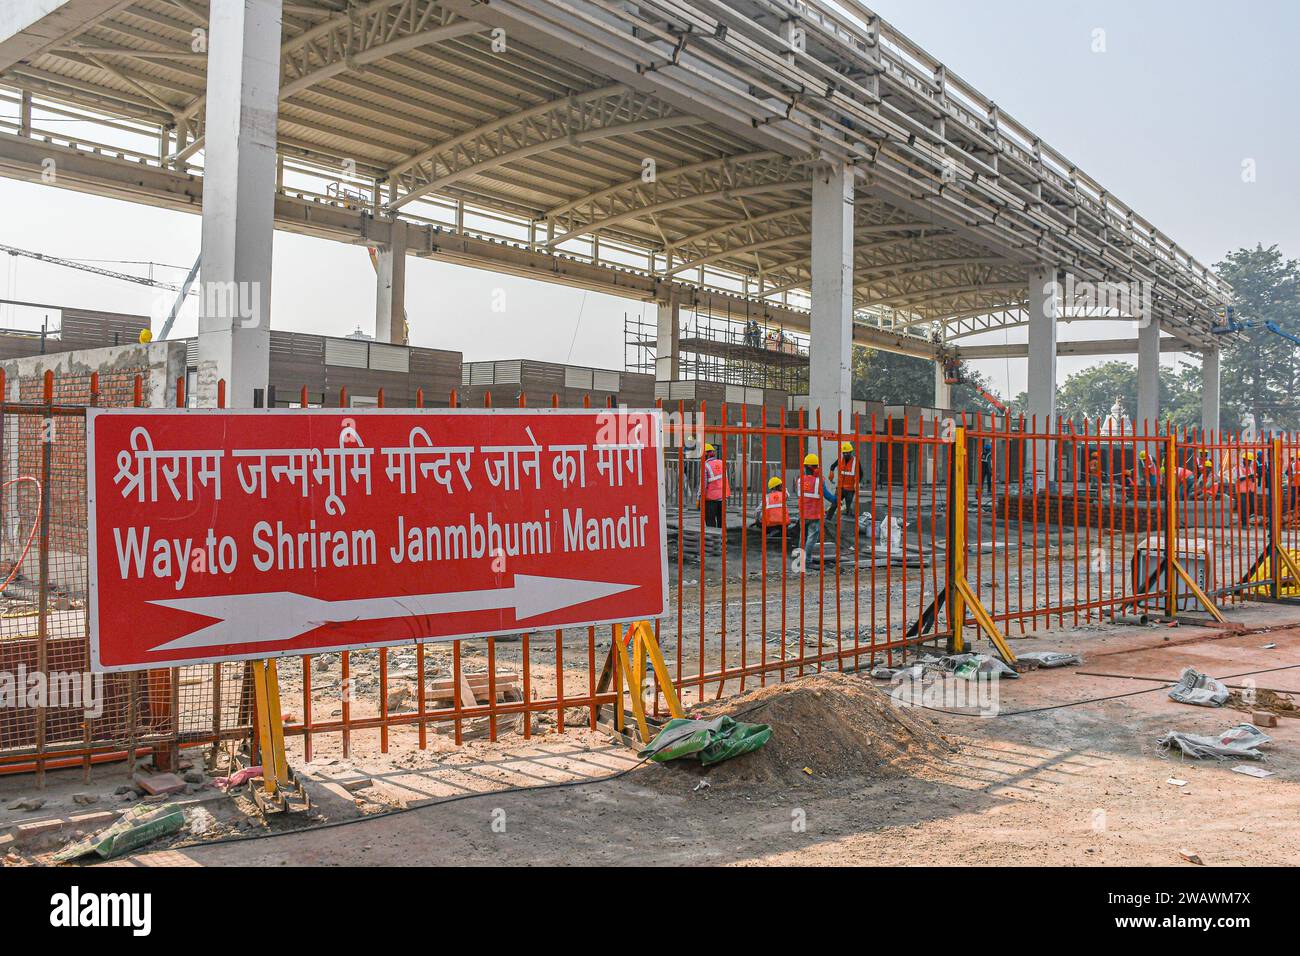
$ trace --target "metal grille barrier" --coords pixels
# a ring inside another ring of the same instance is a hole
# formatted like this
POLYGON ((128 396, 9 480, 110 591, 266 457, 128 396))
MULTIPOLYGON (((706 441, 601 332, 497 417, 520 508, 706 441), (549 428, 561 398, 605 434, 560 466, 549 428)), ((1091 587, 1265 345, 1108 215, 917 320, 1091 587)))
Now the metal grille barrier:
MULTIPOLYGON (((923 649, 943 650, 953 630, 948 604, 950 522, 957 508, 965 515, 966 577, 999 629, 1022 634, 1136 613, 1206 610, 1165 561, 1165 541, 1173 541, 1178 564, 1219 604, 1297 594, 1300 573, 1287 573, 1300 553, 1300 442, 1292 438, 1111 431, 1103 423, 1043 427, 1031 419, 925 420, 856 418, 846 427, 768 411, 752 422, 746 410, 663 405, 670 609, 654 627, 678 692, 686 706, 820 671, 898 666, 923 649), (700 453, 707 441, 725 464, 730 491, 715 515, 699 494, 700 453), (803 455, 817 453, 826 483, 821 521, 799 495, 803 455), (763 501, 774 476, 788 493, 788 522, 763 522, 763 501), (847 442, 857 462, 857 488, 850 494, 841 448, 847 442), (953 463, 965 458, 968 471, 957 477, 953 463)), ((101 709, 89 718, 82 706, 33 704, 16 690, 41 682, 65 692, 88 675, 88 632, 85 407, 106 402, 94 375, 79 385, 82 398, 58 404, 50 376, 21 386, 22 401, 0 403, 0 619, 0 773, 45 771, 150 755, 163 767, 174 762, 179 748, 250 739, 255 718, 251 668, 240 662, 97 676, 101 709)), ((281 700, 292 757, 458 746, 467 740, 597 726, 608 720, 624 689, 610 652, 622 629, 601 627, 307 656, 280 661, 281 700)), ((641 689, 650 713, 665 712, 657 686, 641 689)), ((139 376, 129 397, 118 404, 143 403, 139 376)))

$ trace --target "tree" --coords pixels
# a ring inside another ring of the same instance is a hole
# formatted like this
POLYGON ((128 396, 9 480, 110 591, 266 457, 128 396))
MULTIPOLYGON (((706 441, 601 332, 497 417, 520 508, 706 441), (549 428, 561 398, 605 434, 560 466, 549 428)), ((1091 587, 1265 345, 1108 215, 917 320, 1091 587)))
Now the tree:
MULTIPOLYGON (((1131 362, 1112 360, 1070 375, 1058 390, 1057 411, 1062 418, 1079 423, 1086 421, 1095 424, 1107 416, 1117 398, 1130 418, 1134 418, 1137 406, 1137 367, 1131 362)), ((1199 363, 1184 359, 1176 369, 1160 367, 1160 418, 1179 429, 1198 427, 1201 419, 1201 375, 1199 363)))
POLYGON ((1259 244, 1253 249, 1243 248, 1228 254, 1215 268, 1233 287, 1237 320, 1261 325, 1225 342, 1221 358, 1221 419, 1224 429, 1236 431, 1245 413, 1253 414, 1260 428, 1273 427, 1290 430, 1300 427, 1300 397, 1295 386, 1300 375, 1300 346, 1261 327, 1268 320, 1292 334, 1300 334, 1300 264, 1295 260, 1285 260, 1275 244, 1266 249, 1259 244))
MULTIPOLYGON (((852 397, 856 400, 870 400, 884 403, 932 407, 935 400, 934 387, 935 363, 931 360, 860 347, 854 347, 852 397)), ((965 381, 953 388, 952 397, 954 411, 995 412, 996 408, 980 395, 981 391, 993 392, 990 384, 983 374, 966 367, 963 373, 965 381)))

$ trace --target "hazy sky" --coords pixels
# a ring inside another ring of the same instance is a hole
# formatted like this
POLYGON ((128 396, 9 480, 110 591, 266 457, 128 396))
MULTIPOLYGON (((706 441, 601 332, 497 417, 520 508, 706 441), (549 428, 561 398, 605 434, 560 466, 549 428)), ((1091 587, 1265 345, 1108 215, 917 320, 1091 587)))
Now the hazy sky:
MULTIPOLYGON (((1234 5, 1199 0, 879 0, 873 8, 1146 217, 1202 261, 1212 264, 1233 247, 1277 243, 1287 256, 1300 256, 1300 136, 1295 98, 1300 88, 1296 43, 1300 35, 1300 4, 1292 0, 1252 0, 1234 5), (1243 161, 1253 161, 1255 180, 1243 182, 1243 161), (1094 50, 1099 30, 1104 32, 1104 53, 1094 50)), ((410 258, 407 298, 413 344, 461 350, 467 359, 527 357, 622 368, 624 313, 652 315, 646 304, 410 258), (505 290, 505 312, 490 308, 497 289, 505 290)), ((150 261, 182 267, 154 273, 178 282, 199 249, 199 217, 0 179, 0 242, 71 258, 150 261)), ((277 233, 274 247, 273 326, 335 335, 373 327, 374 274, 364 248, 277 233)), ((0 296, 114 310, 147 312, 157 303, 153 290, 0 255, 0 296)), ((1012 394, 1024 388, 1024 362, 979 363, 999 388, 1012 394)), ((0 311, 0 323, 32 326, 40 317, 0 311)), ((1091 323, 1060 335, 1064 339, 1111 334, 1091 323)), ((194 332, 192 313, 178 323, 178 335, 194 332)), ((1088 360, 1061 361, 1062 378, 1088 360)), ((142 271, 147 267, 107 265, 120 271, 142 271)))

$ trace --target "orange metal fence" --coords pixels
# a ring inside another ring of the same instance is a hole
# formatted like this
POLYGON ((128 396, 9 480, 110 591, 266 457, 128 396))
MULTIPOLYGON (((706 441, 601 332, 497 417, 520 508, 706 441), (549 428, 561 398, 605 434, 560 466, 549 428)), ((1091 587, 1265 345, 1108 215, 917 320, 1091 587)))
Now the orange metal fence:
MULTIPOLYGON (((953 629, 947 606, 949 520, 958 507, 966 514, 967 578, 1000 629, 1021 634, 1141 612, 1198 609, 1164 562, 1164 541, 1173 540, 1179 561, 1218 603, 1285 596, 1292 586, 1278 548, 1300 547, 1300 449, 1294 439, 1109 431, 1100 423, 1040 427, 1033 419, 809 421, 800 413, 680 404, 664 406, 670 610, 654 627, 680 697, 686 705, 821 671, 897 666, 925 649, 942 652, 953 629), (714 506, 699 487, 705 445, 722 461, 729 492, 714 506), (954 483, 954 442, 966 441, 968 474, 954 483), (814 476, 802 464, 809 451, 820 459, 814 476)), ((586 628, 300 657, 280 662, 281 699, 292 753, 303 757, 462 744, 466 739, 596 726, 620 698, 620 673, 609 657, 618 628, 586 628)), ((49 377, 39 395, 0 406, 0 567, 10 579, 0 591, 0 674, 85 675, 87 663, 84 405, 56 405, 49 377)), ((103 677, 102 712, 90 719, 77 707, 0 706, 0 772, 45 770, 153 753, 160 764, 174 759, 177 748, 250 738, 254 718, 251 674, 243 663, 228 663, 103 677)), ((662 697, 649 687, 649 710, 662 714, 662 697)), ((101 399, 92 376, 88 401, 101 399)))

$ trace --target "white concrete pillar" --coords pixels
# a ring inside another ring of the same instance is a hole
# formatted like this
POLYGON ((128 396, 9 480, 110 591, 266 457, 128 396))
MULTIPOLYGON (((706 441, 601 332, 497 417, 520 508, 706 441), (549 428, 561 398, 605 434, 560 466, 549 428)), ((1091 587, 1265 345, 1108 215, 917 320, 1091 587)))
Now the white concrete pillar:
POLYGON ((406 344, 408 337, 405 305, 405 279, 407 236, 407 226, 404 221, 394 220, 390 225, 390 244, 376 249, 376 304, 375 341, 397 344, 406 344))
POLYGON ((935 379, 934 398, 934 406, 939 409, 952 410, 952 395, 953 387, 945 381, 944 361, 935 361, 934 366, 935 379))
MULTIPOLYGON (((1028 303, 1027 418, 1036 425, 1039 432, 1045 432, 1055 428, 1057 379, 1057 325, 1061 311, 1059 271, 1056 267, 1040 267, 1031 270, 1029 278, 1028 303)), ((1034 488, 1043 488, 1055 473, 1054 462, 1055 442, 1040 442, 1037 454, 1037 465, 1034 488)), ((1027 462, 1033 462, 1032 456, 1027 456, 1027 462)))
POLYGON ((1208 433, 1212 432, 1217 433, 1220 429, 1220 350, 1212 349, 1204 352, 1202 358, 1202 428, 1208 433))
POLYGON ((1145 427, 1148 432, 1156 431, 1160 424, 1159 393, 1160 345, 1160 326, 1156 317, 1149 317, 1140 323, 1138 333, 1138 388, 1137 411, 1134 421, 1139 434, 1145 427))
POLYGON ((657 319, 655 349, 655 365, 656 381, 674 381, 680 378, 679 355, 680 325, 680 304, 676 300, 657 303, 657 319))
POLYGON ((214 406, 218 379, 227 381, 227 403, 233 407, 251 407, 257 393, 265 397, 269 371, 269 340, 282 0, 242 0, 211 5, 205 124, 202 235, 203 260, 198 342, 199 351, 196 399, 200 405, 214 406))
POLYGON ((823 428, 834 429, 841 416, 846 430, 851 422, 852 332, 854 183, 852 169, 845 164, 820 168, 814 176, 812 191, 812 225, 809 416, 809 426, 815 426, 819 409, 823 428))

